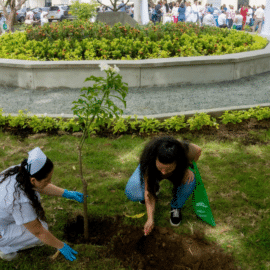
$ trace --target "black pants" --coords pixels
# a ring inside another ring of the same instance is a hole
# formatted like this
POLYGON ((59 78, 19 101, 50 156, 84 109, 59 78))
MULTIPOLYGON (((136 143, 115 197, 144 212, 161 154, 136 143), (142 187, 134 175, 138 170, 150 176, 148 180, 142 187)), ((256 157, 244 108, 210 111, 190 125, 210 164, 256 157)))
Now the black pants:
POLYGON ((220 24, 219 28, 227 28, 227 25, 225 24, 221 25, 220 24))
POLYGON ((228 26, 229 24, 228 28, 232 29, 230 28, 232 28, 233 21, 234 20, 230 19, 229 20, 228 26))

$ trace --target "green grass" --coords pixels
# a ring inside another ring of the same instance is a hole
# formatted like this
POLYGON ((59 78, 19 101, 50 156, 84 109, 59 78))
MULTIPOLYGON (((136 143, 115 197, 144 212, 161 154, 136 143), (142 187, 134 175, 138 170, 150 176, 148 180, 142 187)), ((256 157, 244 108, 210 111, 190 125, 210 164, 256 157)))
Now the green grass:
MULTIPOLYGON (((193 212, 191 197, 186 203, 183 209, 183 220, 180 227, 174 228, 177 233, 190 233, 194 230, 200 230, 204 231, 208 239, 217 242, 228 252, 232 252, 242 269, 263 270, 270 269, 270 214, 270 187, 269 183, 270 167, 270 145, 254 145, 244 146, 240 141, 228 142, 221 142, 209 137, 194 138, 190 135, 186 136, 194 143, 202 147, 202 155, 197 163, 208 195, 211 207, 217 226, 213 227, 198 220, 193 212)), ((88 190, 89 196, 89 213, 101 216, 107 215, 111 216, 124 214, 133 215, 145 212, 145 206, 129 201, 124 194, 125 185, 137 166, 140 154, 145 145, 151 139, 127 136, 123 136, 117 139, 112 139, 93 137, 87 139, 83 153, 83 165, 84 175, 89 184, 88 190)), ((78 154, 75 146, 79 139, 71 136, 54 136, 37 139, 29 138, 22 142, 16 138, 0 132, 0 172, 12 165, 20 163, 27 156, 27 152, 37 146, 44 146, 43 151, 54 162, 55 168, 52 183, 66 189, 83 192, 78 169, 78 154)), ((17 261, 11 262, 0 261, 0 269, 125 269, 117 259, 106 259, 100 254, 104 247, 80 244, 71 246, 79 253, 75 262, 68 262, 61 256, 53 263, 47 258, 55 253, 55 249, 48 246, 41 247, 22 252, 22 256, 17 261)), ((74 201, 54 197, 42 196, 42 203, 48 218, 49 230, 57 237, 63 241, 63 227, 67 218, 82 212, 82 205, 74 201)), ((172 184, 166 180, 161 182, 161 191, 156 209, 155 222, 158 226, 169 226, 170 207, 172 184)), ((146 215, 139 219, 133 219, 125 218, 125 223, 139 226, 143 229, 146 219, 146 215)), ((270 131, 260 131, 265 141, 270 142, 270 131)))

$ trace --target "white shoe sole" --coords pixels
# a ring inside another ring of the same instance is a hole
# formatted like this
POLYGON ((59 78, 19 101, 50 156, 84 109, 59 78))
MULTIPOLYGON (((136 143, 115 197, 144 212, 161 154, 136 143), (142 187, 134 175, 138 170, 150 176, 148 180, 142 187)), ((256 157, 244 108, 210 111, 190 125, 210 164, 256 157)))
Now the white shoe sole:
POLYGON ((177 224, 172 223, 171 218, 170 220, 170 224, 175 227, 179 226, 181 223, 181 221, 177 224))
POLYGON ((19 256, 17 252, 8 254, 4 254, 4 253, 0 251, 0 258, 6 261, 10 261, 15 260, 19 256))

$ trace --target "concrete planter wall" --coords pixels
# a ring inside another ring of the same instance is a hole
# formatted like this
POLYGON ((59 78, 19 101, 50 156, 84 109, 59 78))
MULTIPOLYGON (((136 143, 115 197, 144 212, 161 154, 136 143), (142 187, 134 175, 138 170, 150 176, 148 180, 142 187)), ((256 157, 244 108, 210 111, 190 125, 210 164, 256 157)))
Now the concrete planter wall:
POLYGON ((91 85, 91 82, 84 83, 85 78, 91 75, 100 76, 104 76, 104 72, 100 71, 99 64, 105 62, 111 65, 117 65, 120 69, 120 73, 123 77, 123 81, 128 83, 129 87, 144 87, 178 85, 185 83, 199 84, 234 80, 270 71, 270 43, 264 49, 256 51, 218 56, 187 57, 141 60, 134 60, 80 61, 28 61, 22 60, 0 59, 0 85, 18 87, 32 89, 57 88, 79 88, 91 85))

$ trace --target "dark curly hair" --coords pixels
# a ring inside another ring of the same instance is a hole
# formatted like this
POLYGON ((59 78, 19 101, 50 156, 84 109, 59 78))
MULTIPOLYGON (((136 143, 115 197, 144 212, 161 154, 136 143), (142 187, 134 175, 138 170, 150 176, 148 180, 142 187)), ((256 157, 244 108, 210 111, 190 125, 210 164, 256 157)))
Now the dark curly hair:
MULTIPOLYGON (((15 189, 14 193, 18 194, 20 198, 20 196, 19 189, 23 190, 31 202, 31 204, 35 210, 36 213, 39 219, 46 221, 45 212, 38 198, 34 189, 33 190, 34 187, 30 181, 30 177, 34 177, 37 181, 40 181, 46 178, 51 172, 53 168, 53 164, 51 160, 47 158, 46 162, 42 168, 36 173, 32 175, 24 168, 27 164, 27 159, 23 160, 20 166, 16 166, 12 168, 1 174, 0 173, 0 178, 3 174, 3 178, 0 182, 0 184, 5 181, 8 177, 15 175, 16 175, 16 180, 18 184, 19 185, 15 185, 15 189)), ((15 199, 14 195, 13 206, 14 206, 15 199)))
POLYGON ((145 147, 141 155, 140 160, 141 181, 143 181, 143 176, 146 175, 148 179, 148 190, 151 195, 156 199, 156 184, 155 186, 156 180, 160 178, 160 173, 156 166, 156 159, 158 158, 159 161, 164 164, 170 164, 176 162, 176 167, 173 173, 173 176, 176 176, 176 181, 172 181, 174 186, 174 191, 176 193, 177 187, 181 185, 184 175, 187 169, 191 164, 187 156, 188 150, 188 143, 179 141, 171 136, 154 137, 145 147))

